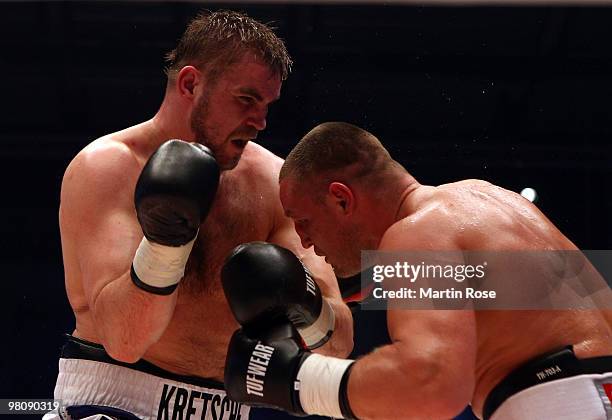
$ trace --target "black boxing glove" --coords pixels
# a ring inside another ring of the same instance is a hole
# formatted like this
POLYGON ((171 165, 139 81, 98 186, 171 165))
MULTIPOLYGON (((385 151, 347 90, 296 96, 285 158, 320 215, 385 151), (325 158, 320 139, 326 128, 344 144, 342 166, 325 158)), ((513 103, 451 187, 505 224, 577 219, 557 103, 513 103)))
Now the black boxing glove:
POLYGON ((230 307, 237 321, 248 331, 258 335, 258 329, 265 328, 276 319, 290 320, 297 329, 309 350, 319 347, 329 340, 334 328, 335 319, 333 310, 329 304, 322 296, 319 288, 307 269, 291 251, 277 245, 263 242, 252 242, 235 247, 226 260, 221 272, 222 285, 230 307))
POLYGON ((169 140, 161 145, 149 159, 142 171, 136 185, 134 199, 138 219, 144 233, 144 237, 136 252, 131 269, 132 280, 138 287, 155 294, 168 295, 174 291, 184 274, 184 268, 194 243, 200 225, 208 214, 218 187, 220 172, 215 159, 209 149, 201 145, 189 143, 179 140, 169 140))
POLYGON ((300 415, 306 415, 300 405, 298 392, 293 385, 303 359, 308 357, 309 353, 304 352, 298 343, 300 338, 292 324, 288 322, 280 322, 275 326, 271 326, 267 332, 260 331, 265 338, 248 336, 243 329, 236 330, 229 343, 224 372, 224 385, 228 396, 233 400, 256 406, 266 406, 280 409, 300 415))
POLYGON ((348 403, 347 392, 348 379, 353 360, 346 360, 323 356, 307 352, 298 344, 299 336, 292 324, 287 322, 278 322, 256 337, 249 335, 242 329, 236 331, 229 344, 224 373, 224 384, 227 394, 232 400, 255 406, 262 406, 280 409, 296 415, 317 414, 340 418, 355 418, 348 403))

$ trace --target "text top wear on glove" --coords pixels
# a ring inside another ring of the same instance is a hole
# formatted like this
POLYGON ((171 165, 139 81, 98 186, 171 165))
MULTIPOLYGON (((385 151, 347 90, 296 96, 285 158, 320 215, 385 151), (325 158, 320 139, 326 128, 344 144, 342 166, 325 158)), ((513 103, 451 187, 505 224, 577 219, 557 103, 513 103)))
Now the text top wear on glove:
POLYGON ((298 415, 316 414, 334 417, 351 419, 355 418, 348 403, 347 390, 348 379, 353 360, 346 360, 314 354, 304 350, 298 343, 299 337, 293 325, 287 322, 274 325, 257 337, 250 336, 241 329, 235 332, 230 342, 226 362, 224 380, 227 393, 233 400, 250 405, 276 408, 298 415))

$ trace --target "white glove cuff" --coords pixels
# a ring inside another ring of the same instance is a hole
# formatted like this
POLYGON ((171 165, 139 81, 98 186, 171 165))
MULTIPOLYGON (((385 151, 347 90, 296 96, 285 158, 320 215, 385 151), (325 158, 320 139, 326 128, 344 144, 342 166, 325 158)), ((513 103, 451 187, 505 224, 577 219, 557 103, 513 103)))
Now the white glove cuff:
POLYGON ((339 400, 339 396, 341 381, 346 371, 355 360, 340 359, 316 354, 311 354, 301 365, 297 377, 299 392, 300 403, 305 413, 329 416, 336 418, 343 418, 339 400))
POLYGON ((164 294, 163 290, 170 290, 170 293, 175 289, 171 286, 176 286, 184 275, 185 266, 195 241, 195 237, 191 242, 177 247, 165 246, 148 241, 144 236, 135 254, 132 265, 133 274, 138 278, 133 280, 138 286, 153 293, 164 294))
POLYGON ((315 322, 309 326, 302 328, 298 328, 299 333, 309 350, 315 349, 322 346, 324 344, 330 339, 335 327, 335 314, 332 307, 324 297, 322 300, 322 307, 319 316, 315 322))

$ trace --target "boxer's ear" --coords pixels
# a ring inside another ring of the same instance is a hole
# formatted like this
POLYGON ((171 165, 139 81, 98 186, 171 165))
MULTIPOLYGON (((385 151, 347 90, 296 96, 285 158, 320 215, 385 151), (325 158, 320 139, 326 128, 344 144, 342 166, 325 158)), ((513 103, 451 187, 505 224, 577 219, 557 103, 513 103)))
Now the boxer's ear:
POLYGON ((342 183, 338 182, 333 182, 329 184, 328 191, 333 206, 339 210, 343 215, 348 215, 352 214, 354 208, 355 202, 353 193, 349 187, 342 183))
POLYGON ((197 86, 202 83, 202 74, 196 67, 192 66, 185 66, 178 73, 176 82, 178 91, 181 96, 186 98, 193 99, 195 98, 196 90, 197 86))

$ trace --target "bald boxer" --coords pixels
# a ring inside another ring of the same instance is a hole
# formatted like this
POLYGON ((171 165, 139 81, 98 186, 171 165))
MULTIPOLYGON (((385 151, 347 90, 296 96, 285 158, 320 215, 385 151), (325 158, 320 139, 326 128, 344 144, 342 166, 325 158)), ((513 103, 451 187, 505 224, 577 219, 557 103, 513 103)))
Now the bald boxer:
MULTIPOLYGON (((294 413, 317 413, 339 418, 380 419, 447 419, 456 415, 470 402, 477 415, 495 420, 588 419, 612 419, 612 334, 610 313, 603 310, 476 310, 462 308, 458 310, 387 310, 387 326, 392 342, 355 361, 313 354, 303 349, 293 326, 285 321, 258 332, 243 328, 235 333, 228 349, 225 380, 229 395, 247 404, 277 406, 294 413), (246 385, 260 380, 263 389, 255 393, 246 385), (256 369, 265 362, 265 370, 256 369)), ((457 251, 458 255, 471 250, 505 251, 576 250, 576 246, 557 229, 533 204, 512 192, 483 181, 468 180, 435 187, 422 185, 391 157, 375 136, 351 124, 326 122, 310 131, 289 154, 280 172, 280 194, 285 213, 293 219, 304 248, 312 247, 318 255, 324 255, 339 277, 348 277, 361 271, 360 250, 399 251, 457 251)), ((538 273, 540 266, 533 265, 524 269, 538 273)), ((607 286, 603 291, 609 300, 610 290, 607 286)))
POLYGON ((250 408, 229 400, 222 387, 224 361, 231 334, 238 326, 224 297, 219 280, 221 266, 228 253, 239 243, 260 240, 279 244, 293 251, 310 271, 321 296, 308 321, 297 326, 307 347, 324 354, 347 356, 352 346, 351 314, 341 300, 332 269, 312 251, 302 247, 291 220, 284 215, 280 204, 277 178, 283 160, 251 141, 266 127, 267 108, 279 98, 282 82, 290 72, 291 60, 282 41, 268 27, 239 12, 223 11, 201 14, 190 23, 175 49, 167 55, 167 86, 161 107, 152 119, 95 140, 78 153, 65 172, 61 192, 60 225, 67 294, 76 318, 76 326, 62 351, 54 398, 61 400, 66 411, 54 414, 79 418, 94 415, 117 417, 160 418, 247 419, 250 408))

